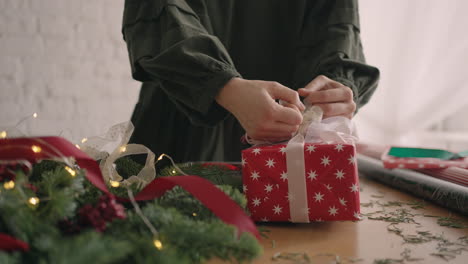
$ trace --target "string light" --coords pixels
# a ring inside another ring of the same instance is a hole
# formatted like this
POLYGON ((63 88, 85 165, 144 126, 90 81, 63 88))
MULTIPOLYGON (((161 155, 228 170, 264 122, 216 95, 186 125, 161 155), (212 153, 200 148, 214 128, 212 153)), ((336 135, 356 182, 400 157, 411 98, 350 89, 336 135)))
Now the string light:
POLYGON ((161 241, 159 239, 155 239, 154 241, 153 239, 153 243, 155 247, 159 250, 161 250, 163 246, 161 241))
POLYGON ((35 112, 34 114, 33 112, 33 118, 37 118, 38 116, 39 115, 35 112))
POLYGON ((192 214, 195 218, 197 215, 197 213, 193 212, 192 214))
POLYGON ((7 136, 7 132, 5 131, 1 131, 0 134, 0 138, 6 138, 7 136))
POLYGON ((81 149, 79 145, 77 144, 75 144, 75 147, 79 149, 81 149))
POLYGON ((120 185, 121 184, 117 181, 109 180, 111 181, 109 181, 111 186, 115 188, 119 187, 120 185))
POLYGON ((4 188, 8 190, 11 189, 13 189, 15 186, 15 182, 13 181, 9 181, 4 183, 4 188))
POLYGON ((160 155, 157 160, 158 161, 162 160, 165 154, 164 153, 160 155))
POLYGON ((65 166, 65 170, 73 177, 76 176, 76 171, 71 168, 67 166, 65 166))
POLYGON ((84 143, 88 141, 88 139, 87 138, 83 138, 81 141, 81 143, 84 143))
POLYGON ((28 199, 29 204, 34 205, 32 206, 37 206, 35 205, 39 204, 40 201, 39 198, 35 197, 32 197, 28 199))
POLYGON ((31 148, 34 153, 40 153, 42 150, 40 146, 35 145, 34 144, 31 148))
POLYGON ((121 148, 120 146, 120 152, 122 153, 126 151, 126 146, 122 146, 121 148))
POLYGON ((172 174, 175 174, 176 172, 176 170, 172 170, 172 174))

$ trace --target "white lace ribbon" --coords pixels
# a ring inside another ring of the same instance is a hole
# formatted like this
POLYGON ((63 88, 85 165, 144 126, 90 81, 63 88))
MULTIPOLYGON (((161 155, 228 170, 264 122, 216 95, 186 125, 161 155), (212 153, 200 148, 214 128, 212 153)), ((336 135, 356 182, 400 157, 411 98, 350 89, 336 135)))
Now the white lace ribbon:
POLYGON ((134 129, 132 122, 124 122, 112 126, 104 137, 97 136, 91 137, 86 140, 81 147, 81 149, 93 158, 100 161, 100 167, 105 181, 118 181, 121 185, 126 186, 136 183, 140 189, 149 184, 154 179, 156 174, 155 165, 155 154, 149 149, 143 145, 139 144, 127 144, 134 129), (138 154, 146 154, 147 156, 145 165, 141 171, 137 175, 133 175, 127 179, 124 180, 115 168, 114 162, 119 158, 130 155, 136 155, 138 154), (117 146, 110 152, 104 150, 104 147, 110 143, 114 143, 118 142, 117 146))

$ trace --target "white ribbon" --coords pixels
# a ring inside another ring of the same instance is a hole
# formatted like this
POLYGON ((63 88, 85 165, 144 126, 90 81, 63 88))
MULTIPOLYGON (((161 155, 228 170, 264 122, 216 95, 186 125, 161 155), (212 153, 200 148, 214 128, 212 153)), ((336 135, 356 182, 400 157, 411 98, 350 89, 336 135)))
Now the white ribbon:
MULTIPOLYGON (((288 180, 288 192, 295 198, 289 200, 291 222, 297 222, 306 223, 310 222, 308 214, 308 208, 306 182, 304 151, 304 147, 305 143, 342 143, 353 144, 357 139, 356 131, 353 122, 347 118, 341 116, 328 118, 322 120, 323 112, 321 108, 317 106, 307 107, 303 115, 303 121, 296 135, 287 143, 286 150, 286 161, 288 180)), ((255 145, 269 143, 269 142, 252 139, 246 136, 248 142, 255 145)))
POLYGON ((155 165, 155 154, 149 149, 143 145, 139 144, 127 144, 134 129, 134 128, 131 122, 125 122, 112 126, 103 138, 98 136, 88 138, 82 145, 81 149, 94 159, 101 160, 100 167, 105 181, 107 182, 111 180, 119 182, 122 186, 128 186, 134 183, 137 183, 138 187, 142 188, 148 184, 154 179, 156 174, 155 165), (130 155, 135 155, 138 154, 147 154, 146 162, 144 167, 137 175, 133 175, 125 180, 118 173, 115 168, 114 163, 119 158, 130 155), (117 142, 120 138, 120 141, 116 147, 109 153, 103 149, 108 143, 117 142))

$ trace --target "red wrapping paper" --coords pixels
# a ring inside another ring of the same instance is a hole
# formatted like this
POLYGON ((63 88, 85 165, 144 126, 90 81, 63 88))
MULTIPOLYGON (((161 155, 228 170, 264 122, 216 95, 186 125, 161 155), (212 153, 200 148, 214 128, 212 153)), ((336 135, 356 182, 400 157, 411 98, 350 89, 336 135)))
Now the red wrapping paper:
MULTIPOLYGON (((308 209, 304 208, 301 210, 308 210, 309 221, 359 220, 360 207, 359 198, 359 185, 354 146, 349 144, 316 144, 306 143, 304 147, 305 171, 308 209)), ((248 202, 248 207, 254 221, 290 221, 290 198, 294 203, 294 193, 289 193, 288 189, 285 144, 279 144, 270 146, 252 147, 242 152, 243 178, 244 189, 248 202)))

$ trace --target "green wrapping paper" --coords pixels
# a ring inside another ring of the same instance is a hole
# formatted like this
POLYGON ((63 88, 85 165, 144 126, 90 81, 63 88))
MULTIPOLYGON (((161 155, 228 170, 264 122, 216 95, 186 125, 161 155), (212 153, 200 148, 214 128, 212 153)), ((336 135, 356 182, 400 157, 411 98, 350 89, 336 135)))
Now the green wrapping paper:
POLYGON ((395 188, 405 191, 422 198, 433 202, 441 206, 449 208, 464 215, 468 215, 468 188, 463 186, 442 180, 411 170, 399 169, 385 169, 383 166, 381 161, 373 158, 362 155, 358 155, 358 167, 359 173, 395 188))

